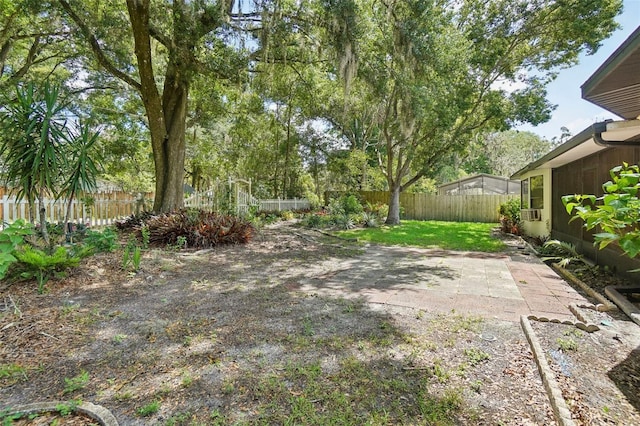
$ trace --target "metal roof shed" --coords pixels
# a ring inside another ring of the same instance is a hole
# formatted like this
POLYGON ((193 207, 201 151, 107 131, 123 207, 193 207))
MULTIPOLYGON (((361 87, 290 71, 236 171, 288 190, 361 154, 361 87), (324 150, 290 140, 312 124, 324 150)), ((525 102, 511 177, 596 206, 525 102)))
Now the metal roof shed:
POLYGON ((498 195, 515 194, 519 196, 521 185, 519 180, 512 180, 508 178, 484 174, 478 174, 443 184, 438 187, 438 195, 498 195))

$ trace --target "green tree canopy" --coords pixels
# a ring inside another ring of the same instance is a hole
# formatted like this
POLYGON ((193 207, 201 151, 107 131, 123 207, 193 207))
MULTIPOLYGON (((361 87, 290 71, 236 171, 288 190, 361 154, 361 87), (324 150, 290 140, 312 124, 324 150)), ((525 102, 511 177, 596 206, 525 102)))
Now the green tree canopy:
POLYGON ((381 167, 387 179, 391 193, 388 223, 399 223, 399 194, 423 177, 433 177, 451 153, 464 151, 476 133, 503 129, 520 122, 539 123, 548 119, 552 107, 545 99, 544 85, 553 78, 558 69, 575 64, 581 51, 594 52, 601 41, 616 28, 614 18, 621 8, 621 2, 617 0, 598 2, 515 1, 497 0, 488 1, 468 0, 461 2, 426 2, 411 0, 384 2, 370 0, 359 2, 355 49, 358 62, 358 79, 365 83, 366 91, 351 95, 364 97, 368 105, 376 106, 375 124, 379 127, 377 148, 381 167), (510 91, 503 88, 510 82, 517 82, 520 89, 510 91))

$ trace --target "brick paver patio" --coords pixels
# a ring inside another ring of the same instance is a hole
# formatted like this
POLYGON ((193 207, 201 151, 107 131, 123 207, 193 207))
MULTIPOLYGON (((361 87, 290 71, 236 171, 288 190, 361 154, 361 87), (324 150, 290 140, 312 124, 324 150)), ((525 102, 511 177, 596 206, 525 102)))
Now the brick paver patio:
POLYGON ((521 315, 533 315, 550 319, 569 320, 573 318, 568 305, 589 303, 551 269, 536 258, 519 256, 522 261, 504 254, 490 254, 392 247, 376 247, 372 246, 359 258, 340 261, 327 261, 314 268, 300 284, 300 290, 312 293, 350 298, 362 298, 369 302, 417 308, 432 312, 456 312, 517 322, 521 315))

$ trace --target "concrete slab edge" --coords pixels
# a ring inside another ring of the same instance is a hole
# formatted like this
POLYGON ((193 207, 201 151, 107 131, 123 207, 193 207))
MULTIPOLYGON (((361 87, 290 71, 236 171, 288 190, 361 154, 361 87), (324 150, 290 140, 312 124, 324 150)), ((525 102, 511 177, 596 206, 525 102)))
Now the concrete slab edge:
POLYGON ((623 295, 619 292, 622 291, 634 289, 637 290, 636 292, 640 293, 640 287, 633 287, 609 286, 605 288, 605 294, 614 301, 615 304, 630 318, 637 324, 640 325, 640 310, 623 295))
MULTIPOLYGON (((118 426, 117 420, 109 410, 99 405, 88 402, 83 402, 75 408, 75 411, 88 416, 95 420, 102 426, 118 426)), ((36 403, 2 408, 0 411, 7 415, 12 415, 16 414, 25 415, 48 412, 56 412, 61 404, 70 404, 66 401, 51 401, 49 402, 36 403)))
POLYGON ((523 315, 520 319, 521 326, 529 343, 542 380, 553 410, 558 425, 563 426, 575 426, 575 422, 571 419, 571 414, 563 397, 561 391, 554 374, 546 360, 546 356, 536 337, 528 318, 523 315))
POLYGON ((564 278, 570 281, 581 288, 586 294, 593 298, 597 300, 600 304, 596 306, 598 311, 609 311, 617 309, 616 305, 612 304, 608 299, 592 289, 592 288, 588 286, 569 271, 555 263, 552 265, 554 270, 564 278))

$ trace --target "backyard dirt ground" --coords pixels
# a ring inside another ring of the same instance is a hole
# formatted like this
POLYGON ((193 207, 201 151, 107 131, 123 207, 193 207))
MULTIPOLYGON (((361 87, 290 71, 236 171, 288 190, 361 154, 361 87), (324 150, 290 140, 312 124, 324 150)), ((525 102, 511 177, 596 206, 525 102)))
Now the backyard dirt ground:
MULTIPOLYGON (((122 425, 261 424, 373 424, 554 425, 553 414, 524 334, 517 323, 472 316, 459 312, 442 314, 385 305, 372 305, 356 299, 328 298, 300 291, 298 281, 323 272, 309 266, 349 258, 367 258, 367 247, 287 225, 262 229, 251 244, 196 251, 147 250, 138 273, 122 272, 122 252, 95 256, 65 279, 49 282, 47 294, 37 295, 34 284, 16 284, 0 292, 0 409, 39 401, 88 401, 108 408, 122 425)), ((616 314, 597 314, 603 330, 591 335, 561 324, 532 323, 578 424, 640 425, 640 351, 637 326, 616 314)), ((88 420, 67 416, 59 424, 89 424, 88 420)), ((50 419, 36 418, 19 424, 49 424, 50 419)))

